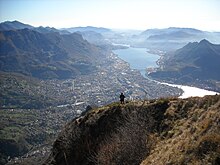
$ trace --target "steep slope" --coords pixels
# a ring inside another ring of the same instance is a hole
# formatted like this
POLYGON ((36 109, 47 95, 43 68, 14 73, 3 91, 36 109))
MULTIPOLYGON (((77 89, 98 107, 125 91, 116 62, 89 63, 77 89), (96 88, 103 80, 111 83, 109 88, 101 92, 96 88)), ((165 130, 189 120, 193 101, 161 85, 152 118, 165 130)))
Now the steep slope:
POLYGON ((51 154, 44 164, 62 165, 71 164, 121 164, 161 164, 218 164, 220 160, 220 129, 219 124, 220 118, 220 96, 207 96, 203 98, 199 98, 179 99, 175 98, 146 101, 131 102, 124 105, 116 103, 103 107, 89 111, 82 116, 73 120, 67 124, 54 143, 51 154))
POLYGON ((40 33, 33 30, 27 29, 21 29, 23 30, 4 31, 0 33, 0 70, 7 72, 17 72, 39 78, 45 79, 49 79, 56 78, 63 79, 67 78, 74 77, 80 74, 87 74, 95 70, 95 64, 97 60, 101 60, 103 56, 100 49, 92 45, 83 39, 81 35, 75 33, 66 35, 61 35, 58 33, 40 33))
POLYGON ((207 96, 203 98, 192 98, 185 100, 175 100, 171 101, 170 107, 166 111, 165 115, 166 115, 165 123, 169 126, 169 130, 164 133, 163 139, 156 139, 156 144, 154 148, 141 164, 141 165, 156 164, 154 165, 175 164, 187 164, 191 165, 198 164, 207 164, 218 165, 220 162, 220 129, 219 125, 220 117, 220 96, 207 96))
POLYGON ((163 69, 151 74, 153 77, 170 81, 177 83, 193 83, 202 84, 202 83, 206 84, 214 89, 219 91, 220 89, 217 85, 215 88, 212 84, 213 80, 215 85, 216 81, 220 81, 220 76, 219 72, 220 68, 220 45, 210 43, 210 42, 206 40, 203 40, 198 43, 199 42, 190 43, 175 52, 174 54, 168 55, 165 57, 164 61, 161 61, 162 67, 163 69))

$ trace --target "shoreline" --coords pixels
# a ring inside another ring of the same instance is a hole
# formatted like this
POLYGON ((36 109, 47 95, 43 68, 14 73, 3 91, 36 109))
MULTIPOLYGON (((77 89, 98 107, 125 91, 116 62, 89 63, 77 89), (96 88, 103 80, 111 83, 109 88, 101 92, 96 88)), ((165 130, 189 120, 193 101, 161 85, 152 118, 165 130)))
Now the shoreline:
MULTIPOLYGON (((220 94, 220 93, 212 90, 207 90, 207 89, 194 86, 185 85, 173 84, 168 83, 164 82, 157 81, 153 79, 148 77, 148 79, 150 79, 156 82, 173 87, 176 87, 182 90, 184 92, 177 98, 181 98, 196 97, 202 97, 207 95, 211 95, 220 94)), ((150 68, 146 68, 146 72, 145 76, 147 77, 148 74, 152 72, 155 72, 158 68, 162 68, 162 64, 161 63, 163 62, 164 54, 167 53, 162 51, 156 50, 150 50, 152 51, 148 51, 152 54, 159 55, 160 57, 156 62, 156 63, 158 67, 150 68), (159 52, 159 54, 155 54, 158 52, 159 52)))
MULTIPOLYGON (((176 87, 182 90, 182 94, 181 94, 177 97, 181 98, 196 97, 196 96, 201 97, 205 96, 206 95, 211 95, 220 94, 217 92, 213 91, 202 88, 200 88, 193 86, 184 85, 174 84, 170 84, 165 82, 161 82, 153 79, 147 76, 149 72, 153 72, 159 68, 161 67, 161 59, 165 56, 163 56, 165 52, 159 51, 160 50, 151 51, 153 50, 148 50, 147 52, 161 57, 155 62, 157 66, 155 67, 147 67, 143 70, 142 70, 135 68, 134 69, 138 71, 142 76, 144 78, 155 82, 156 83, 157 83, 173 87, 176 87), (159 54, 156 54, 156 52, 159 52, 159 54)), ((114 53, 117 57, 129 64, 129 66, 132 70, 130 63, 119 57, 120 56, 114 53)))

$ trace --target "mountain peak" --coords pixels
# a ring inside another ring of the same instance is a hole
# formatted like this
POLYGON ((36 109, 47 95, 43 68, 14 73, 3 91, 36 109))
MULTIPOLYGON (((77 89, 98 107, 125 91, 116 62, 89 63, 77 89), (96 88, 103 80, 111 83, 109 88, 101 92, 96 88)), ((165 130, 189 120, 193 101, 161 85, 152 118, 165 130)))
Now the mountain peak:
POLYGON ((199 44, 211 44, 208 40, 204 39, 200 41, 199 44))

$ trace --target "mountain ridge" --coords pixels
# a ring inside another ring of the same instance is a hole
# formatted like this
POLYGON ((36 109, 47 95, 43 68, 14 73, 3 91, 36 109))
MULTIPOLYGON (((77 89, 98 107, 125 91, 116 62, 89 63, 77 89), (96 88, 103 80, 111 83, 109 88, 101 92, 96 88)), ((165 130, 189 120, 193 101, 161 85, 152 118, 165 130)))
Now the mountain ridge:
POLYGON ((44 79, 48 77, 49 78, 59 78, 64 79, 69 77, 73 77, 79 74, 86 74, 90 72, 95 70, 94 64, 97 60, 101 60, 103 55, 102 54, 101 49, 91 44, 82 38, 80 34, 75 33, 63 35, 57 32, 49 33, 40 33, 34 30, 30 29, 20 29, 22 30, 1 31, 0 34, 0 59, 1 57, 0 69, 1 71, 10 72, 20 72, 20 73, 44 79))
POLYGON ((202 98, 194 97, 196 98, 180 99, 175 98, 130 102, 123 105, 115 103, 89 111, 82 116, 73 120, 67 124, 54 143, 53 148, 49 157, 43 164, 63 165, 66 164, 119 164, 123 163, 128 164, 165 164, 169 163, 178 164, 184 163, 191 164, 200 163, 204 164, 208 163, 217 164, 220 160, 220 152, 218 148, 220 136, 217 124, 219 120, 220 95, 214 96, 206 96, 202 98))
POLYGON ((18 29, 22 29, 29 28, 29 29, 34 28, 34 27, 28 24, 25 24, 15 20, 16 21, 9 21, 1 22, 0 25, 0 31, 14 30, 18 29))
POLYGON ((29 29, 34 30, 41 33, 46 33, 57 32, 61 34, 67 34, 71 33, 65 30, 59 30, 53 27, 42 27, 44 26, 35 27, 31 25, 27 24, 25 24, 16 20, 14 21, 9 21, 1 22, 0 25, 0 31, 7 31, 14 30, 29 29))

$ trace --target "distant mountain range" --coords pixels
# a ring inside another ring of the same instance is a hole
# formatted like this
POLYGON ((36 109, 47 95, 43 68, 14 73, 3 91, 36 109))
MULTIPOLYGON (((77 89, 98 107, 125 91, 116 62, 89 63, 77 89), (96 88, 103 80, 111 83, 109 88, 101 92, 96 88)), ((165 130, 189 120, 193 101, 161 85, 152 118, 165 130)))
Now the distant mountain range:
POLYGON ((111 29, 100 27, 87 26, 85 27, 80 27, 64 28, 60 30, 64 30, 67 31, 71 33, 75 32, 81 34, 83 37, 85 39, 91 43, 98 45, 106 45, 110 46, 111 44, 110 42, 106 40, 106 35, 109 36, 114 35, 114 33, 111 29))
MULTIPOLYGON (((165 58, 161 63, 162 68, 161 70, 151 74, 153 77, 166 80, 177 83, 193 83, 197 82, 196 85, 204 83, 212 86, 212 82, 217 85, 216 81, 220 82, 220 73, 219 75, 220 67, 220 45, 210 43, 210 42, 204 39, 199 42, 188 43, 187 45, 171 54, 168 54, 165 58)), ((217 86, 216 90, 220 91, 220 86, 217 86)))
POLYGON ((92 31, 98 33, 102 33, 111 32, 111 30, 106 28, 98 27, 89 26, 85 27, 76 27, 68 28, 64 28, 61 30, 66 30, 72 33, 75 32, 81 32, 92 31))
POLYGON ((98 45, 105 46, 112 46, 111 43, 124 44, 130 45, 136 47, 144 47, 150 49, 154 49, 166 51, 166 52, 170 51, 174 51, 184 46, 190 42, 197 42, 203 39, 206 39, 213 43, 220 43, 220 32, 209 32, 191 28, 183 28, 173 27, 161 29, 148 29, 144 31, 130 31, 114 30, 106 28, 89 26, 83 27, 76 27, 57 29, 49 27, 35 27, 16 21, 11 22, 7 21, 0 24, 0 31, 14 30, 27 28, 41 33, 46 33, 57 32, 61 34, 68 34, 76 32, 82 35, 84 39, 85 39, 91 43, 98 45))
POLYGON ((70 34, 70 32, 64 30, 60 30, 53 28, 48 27, 44 27, 40 26, 41 27, 36 27, 26 24, 22 23, 18 21, 14 21, 10 22, 11 21, 8 21, 0 23, 0 31, 7 31, 12 30, 27 29, 25 28, 40 32, 41 33, 60 32, 58 33, 65 34, 70 34))
POLYGON ((203 33, 203 31, 191 28, 185 28, 169 27, 171 28, 159 29, 149 29, 141 33, 140 35, 145 35, 143 36, 149 37, 154 35, 158 35, 171 34, 171 35, 179 32, 183 32, 189 34, 199 34, 203 33))
POLYGON ((17 72, 35 77, 44 79, 57 78, 65 78, 74 77, 81 74, 87 74, 94 71, 95 67, 94 63, 102 58, 101 50, 97 47, 84 40, 80 34, 75 33, 62 35, 56 32, 45 33, 41 33, 34 30, 25 28, 25 29, 18 30, 0 31, 0 71, 9 72, 17 72))
POLYGON ((83 38, 90 42, 91 43, 98 45, 109 45, 110 47, 111 43, 109 41, 105 40, 105 37, 100 33, 93 31, 78 31, 75 33, 77 33, 83 36, 83 38))
POLYGON ((95 69, 94 63, 102 57, 102 55, 100 47, 110 49, 114 48, 111 43, 119 43, 128 44, 132 46, 145 47, 149 49, 158 50, 173 51, 176 53, 167 53, 166 64, 163 71, 155 73, 161 75, 174 69, 175 75, 174 73, 176 79, 181 79, 175 74, 179 73, 181 75, 186 72, 192 79, 197 78, 203 80, 208 78, 216 80, 220 80, 217 72, 215 71, 219 69, 219 45, 212 44, 206 40, 199 42, 194 42, 205 38, 214 43, 220 43, 220 33, 207 32, 191 28, 178 28, 174 27, 163 29, 149 29, 138 34, 118 32, 105 28, 87 26, 89 27, 80 27, 60 29, 60 30, 48 27, 34 27, 17 21, 7 22, 0 23, 0 71, 17 72, 40 78, 64 78, 73 77, 80 74, 85 74, 95 69), (98 47, 91 44, 102 45, 98 47), (185 45, 190 42, 190 44, 185 45))
POLYGON ((220 33, 216 32, 208 32, 195 29, 191 28, 182 28, 170 27, 172 28, 160 29, 149 29, 143 32, 138 35, 133 36, 132 41, 133 39, 134 46, 145 47, 149 48, 150 49, 157 49, 167 51, 173 51, 178 49, 190 42, 194 42, 199 41, 203 39, 206 39, 214 43, 220 43, 220 33))

